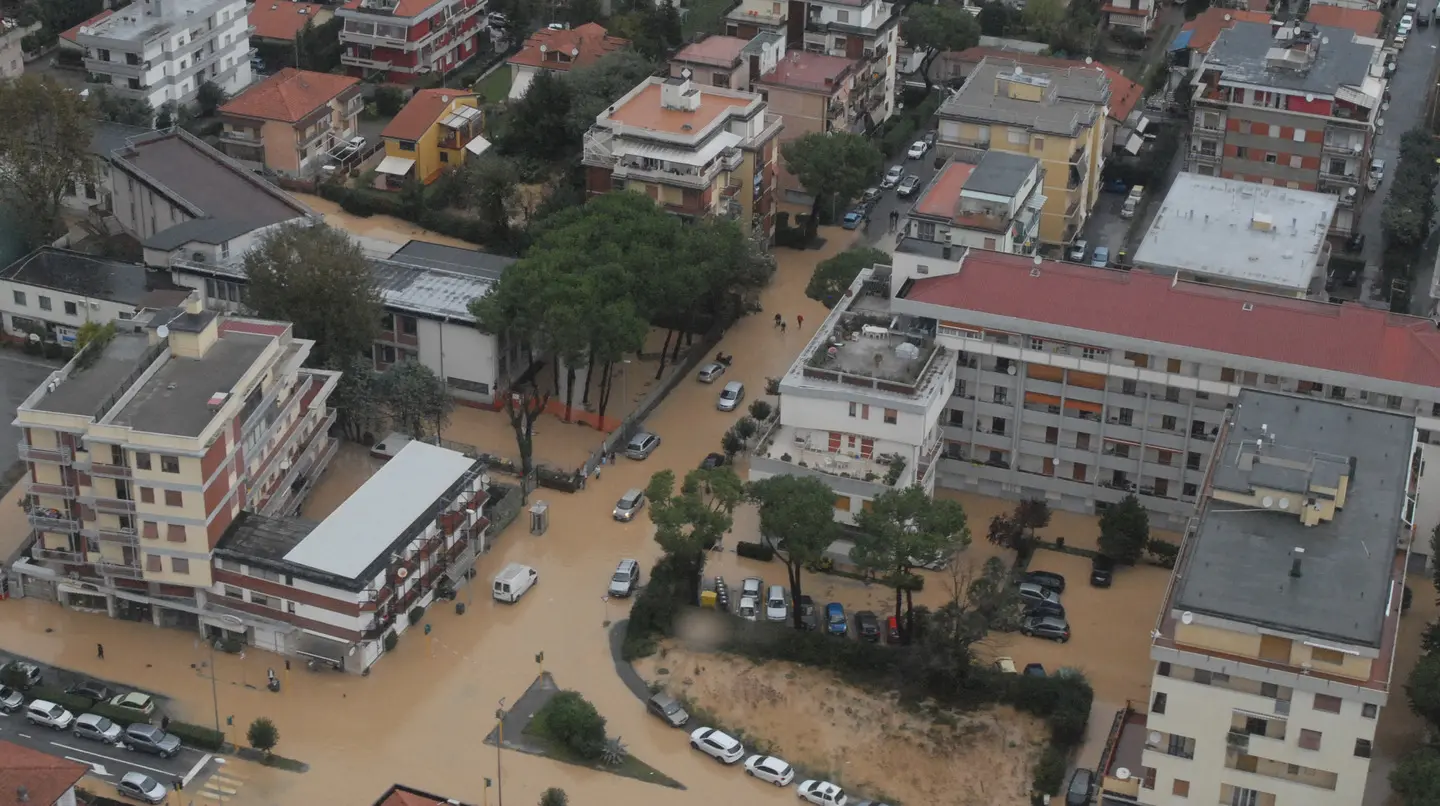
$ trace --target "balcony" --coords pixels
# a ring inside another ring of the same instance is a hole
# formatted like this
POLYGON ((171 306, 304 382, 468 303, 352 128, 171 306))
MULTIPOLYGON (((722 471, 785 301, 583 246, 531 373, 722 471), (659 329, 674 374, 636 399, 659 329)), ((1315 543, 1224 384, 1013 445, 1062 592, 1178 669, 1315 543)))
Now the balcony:
POLYGON ((32 495, 50 496, 59 497, 70 499, 76 497, 76 490, 72 485, 60 484, 51 484, 36 482, 28 482, 28 493, 32 495))
POLYGON ((101 60, 93 57, 87 56, 83 61, 85 67, 88 72, 96 74, 134 78, 142 78, 147 66, 145 62, 130 63, 122 61, 101 60))
POLYGON ((350 55, 349 53, 341 53, 341 61, 343 65, 376 70, 389 70, 393 65, 393 61, 389 59, 381 60, 350 55))
POLYGON ((82 553, 68 550, 51 549, 36 545, 32 550, 32 556, 36 559, 57 561, 72 564, 83 564, 87 561, 82 553))
POLYGON ((698 190, 705 190, 711 187, 722 163, 718 158, 702 169, 686 165, 684 171, 680 168, 666 167, 656 160, 640 160, 629 162, 623 157, 615 162, 612 171, 615 178, 658 182, 662 184, 683 186, 698 190))
POLYGON ((263 145, 263 139, 260 134, 259 130, 232 130, 228 128, 220 133, 219 138, 222 143, 230 143, 247 146, 256 147, 263 145))
POLYGON ((1343 169, 1339 172, 1334 171, 1332 166, 1323 160, 1319 172, 1321 177, 1353 184, 1359 183, 1359 173, 1358 166, 1343 169))
POLYGON ((377 45, 400 49, 404 49, 408 41, 403 37, 382 36, 376 33, 364 33, 347 29, 342 29, 339 34, 339 40, 342 44, 377 45))
POLYGON ((96 568, 102 575, 123 577, 137 579, 143 577, 143 571, 139 567, 130 565, 105 561, 95 563, 96 568))
POLYGON ((19 443, 19 456, 25 460, 70 465, 73 460, 73 451, 69 448, 61 446, 49 449, 37 447, 23 441, 19 443))
POLYGON ((55 514, 38 514, 34 512, 29 513, 28 518, 29 523, 35 530, 62 533, 72 533, 78 531, 80 525, 78 520, 65 517, 56 510, 41 510, 40 511, 55 514))
POLYGON ((1338 140, 1325 139, 1321 150, 1325 153, 1346 156, 1358 157, 1363 153, 1364 145, 1363 140, 1336 139, 1338 140))
POLYGON ((135 530, 121 527, 112 527, 102 526, 100 527, 85 527, 81 532, 85 537, 105 542, 109 542, 124 545, 137 545, 139 541, 138 534, 135 530))
POLYGON ((78 496, 81 503, 91 506, 98 512, 110 514, 125 515, 133 514, 136 510, 135 500, 105 495, 98 495, 92 492, 78 496))
POLYGON ((101 464, 87 461, 78 465, 77 468, 89 473, 93 477, 116 479, 128 479, 132 477, 133 471, 129 466, 123 465, 101 464))
POLYGON ((734 171, 739 169, 743 163, 744 154, 739 148, 732 148, 723 153, 720 158, 720 164, 723 169, 727 171, 734 171))

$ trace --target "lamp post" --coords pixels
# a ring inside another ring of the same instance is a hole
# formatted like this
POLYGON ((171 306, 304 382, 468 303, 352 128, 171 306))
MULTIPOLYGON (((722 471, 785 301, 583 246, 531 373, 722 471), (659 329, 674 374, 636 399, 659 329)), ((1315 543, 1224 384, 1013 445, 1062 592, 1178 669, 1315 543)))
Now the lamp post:
POLYGON ((499 706, 496 711, 497 727, 497 740, 496 744, 497 764, 497 773, 496 780, 497 798, 499 806, 503 806, 503 774, 501 766, 501 751, 503 743, 503 720, 506 714, 504 707, 506 698, 499 699, 499 706))
MULTIPOLYGON (((218 688, 215 661, 215 642, 210 640, 207 635, 206 642, 209 648, 209 670, 212 683, 212 702, 214 714, 215 729, 217 733, 221 731, 218 707, 218 688)), ((221 614, 216 617, 225 623, 237 626, 243 626, 243 622, 240 618, 226 614, 221 614)))

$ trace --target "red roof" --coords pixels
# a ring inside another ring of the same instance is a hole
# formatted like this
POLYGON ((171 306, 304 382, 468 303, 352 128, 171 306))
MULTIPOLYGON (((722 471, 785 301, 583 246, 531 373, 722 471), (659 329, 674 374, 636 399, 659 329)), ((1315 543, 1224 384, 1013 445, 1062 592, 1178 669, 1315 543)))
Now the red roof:
POLYGON ((53 804, 61 800, 90 770, 90 766, 51 755, 6 741, 0 741, 0 806, 36 806, 53 804), (18 795, 23 791, 28 796, 22 801, 18 795))
POLYGON ((609 36, 605 28, 593 22, 570 29, 559 29, 541 28, 530 36, 521 50, 508 60, 509 64, 535 67, 567 72, 571 67, 589 64, 609 53, 625 48, 630 44, 629 40, 609 36), (550 53, 570 55, 570 61, 558 61, 544 58, 550 53))
POLYGON ((382 795, 380 799, 375 802, 374 806, 445 806, 445 804, 456 804, 463 806, 459 801, 432 794, 407 786, 395 784, 382 795))
POLYGON ((1271 21, 1271 16, 1263 11, 1253 11, 1214 7, 1209 9, 1184 25, 1182 30, 1193 32, 1187 46, 1189 50, 1207 54, 1222 31, 1233 28, 1236 22, 1250 22, 1266 24, 1271 21))
POLYGON ((285 68, 254 85, 220 108, 220 113, 292 123, 298 122, 348 89, 359 83, 357 78, 333 74, 285 68))
POLYGON ((60 34, 60 39, 78 44, 77 36, 80 28, 93 24, 106 19, 114 13, 113 10, 106 9, 89 19, 76 25, 60 34))
POLYGON ((411 99, 381 132, 381 136, 405 140, 419 140, 450 106, 455 99, 462 97, 475 98, 475 94, 447 88, 434 88, 417 91, 411 99))
POLYGON ((912 209, 915 214, 927 215, 951 219, 955 217, 958 203, 965 183, 976 168, 975 164, 960 162, 950 162, 932 182, 912 209))
MULTIPOLYGON (((415 17, 442 0, 400 0, 394 10, 390 12, 373 12, 376 16, 393 17, 415 17)), ((369 11, 359 8, 363 0, 348 0, 342 8, 350 10, 369 11)))
POLYGON ((1305 17, 1306 21, 1315 24, 1349 29, 1362 36, 1373 37, 1378 34, 1383 24, 1383 15, 1378 11, 1312 4, 1305 17))
POLYGON ((1390 313, 1353 304, 1338 305, 1241 291, 1208 284, 1181 282, 1172 286, 1172 278, 1145 272, 1104 269, 1046 260, 1037 268, 1030 257, 970 249, 963 257, 959 274, 915 279, 904 299, 956 309, 953 316, 963 325, 966 310, 1153 342, 1419 385, 1440 386, 1440 332, 1430 320, 1390 313))
POLYGON ((1109 118, 1121 121, 1125 120, 1143 95, 1143 87, 1127 78, 1117 69, 1102 63, 1087 63, 1083 61, 1027 54, 1023 52, 996 47, 976 46, 960 52, 956 57, 959 61, 970 64, 977 64, 985 58, 992 56, 1010 60, 1021 64, 1062 69, 1096 67, 1103 70, 1110 79, 1111 93, 1109 118))
POLYGON ((308 21, 319 18, 318 25, 334 15, 327 7, 315 3, 299 2, 292 0, 257 0, 250 7, 248 14, 249 24, 255 28, 253 35, 261 38, 286 41, 293 41, 298 33, 308 21))

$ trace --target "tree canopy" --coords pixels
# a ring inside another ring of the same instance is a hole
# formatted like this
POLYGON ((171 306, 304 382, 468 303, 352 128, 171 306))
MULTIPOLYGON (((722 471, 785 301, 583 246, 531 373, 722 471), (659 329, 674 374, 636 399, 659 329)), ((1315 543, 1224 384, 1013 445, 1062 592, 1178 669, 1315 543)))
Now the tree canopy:
POLYGON ((1149 541, 1149 531, 1148 514, 1136 496, 1131 494, 1107 508, 1100 518, 1098 544, 1101 552, 1120 563, 1133 564, 1139 560, 1149 541))
POLYGON ((747 497, 759 505, 760 531, 775 549, 777 555, 786 566, 792 603, 792 616, 796 627, 800 629, 802 622, 799 604, 802 593, 802 569, 807 565, 818 561, 838 535, 838 528, 834 520, 835 492, 822 481, 812 476, 777 475, 750 484, 747 489, 747 497))
POLYGON ((822 302, 828 308, 833 308, 840 300, 862 270, 877 265, 889 265, 893 259, 887 252, 871 247, 855 246, 818 263, 805 290, 806 297, 822 302))
POLYGON ((954 554, 970 544, 970 535, 963 507, 957 501, 931 498, 919 485, 898 490, 886 490, 874 499, 871 507, 855 514, 855 525, 858 532, 851 558, 860 567, 876 575, 878 581, 896 591, 895 615, 902 625, 902 639, 908 643, 913 625, 913 592, 919 583, 913 569, 938 562, 948 562, 954 554), (902 593, 905 600, 902 620, 902 593))
POLYGON ((391 426, 419 441, 440 435, 451 411, 453 403, 445 384, 430 368, 414 360, 406 360, 395 365, 379 376, 379 396, 391 426))
POLYGON ((921 63, 920 71, 928 90, 931 84, 929 71, 936 55, 945 51, 961 51, 978 45, 981 32, 979 23, 974 15, 960 5, 918 4, 908 6, 901 27, 901 36, 906 43, 917 50, 927 51, 921 63))
POLYGON ((572 91, 564 75, 545 70, 535 75, 523 97, 509 104, 502 133, 496 144, 502 153, 549 161, 561 159, 578 149, 579 143, 575 141, 569 128, 567 118, 571 103, 572 91))
POLYGON ((0 83, 0 189, 11 201, 27 249, 50 243, 59 231, 62 199, 78 184, 93 181, 92 159, 89 148, 91 133, 87 101, 46 75, 25 74, 16 79, 0 83))
POLYGON ((818 224, 816 217, 823 204, 832 219, 837 216, 840 205, 859 196, 881 171, 883 156, 873 140, 865 136, 846 132, 813 132, 781 144, 781 155, 785 165, 813 198, 811 230, 818 224))
POLYGON ((1440 749, 1432 745, 1422 745, 1407 753, 1392 771, 1389 778, 1392 790, 1399 795, 1404 806, 1432 806, 1440 801, 1440 749))
POLYGON ((677 491, 675 473, 669 470, 660 471, 652 476, 645 492, 649 502, 649 516, 655 527, 654 539, 692 588, 689 592, 688 602, 698 601, 700 576, 703 571, 706 554, 732 526, 734 509, 744 497, 745 485, 728 465, 716 468, 698 469, 689 472, 677 491))

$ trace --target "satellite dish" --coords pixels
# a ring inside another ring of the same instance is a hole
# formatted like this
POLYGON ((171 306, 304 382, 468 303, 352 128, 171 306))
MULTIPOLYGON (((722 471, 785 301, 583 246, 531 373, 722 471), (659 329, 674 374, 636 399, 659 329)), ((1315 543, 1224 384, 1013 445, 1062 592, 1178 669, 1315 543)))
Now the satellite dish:
POLYGON ((580 51, 577 46, 576 48, 572 48, 571 55, 573 57, 577 57, 580 55, 580 51))
POLYGON ((1267 495, 1262 498, 1261 503, 1263 507, 1267 508, 1271 508, 1274 504, 1274 498, 1267 495))
POLYGON ((1087 56, 1086 55, 1085 61, 1085 65, 1089 65, 1093 64, 1093 57, 1087 56))
POLYGON ((681 78, 685 80, 691 79, 693 75, 693 71, 687 67, 681 70, 681 78))
POLYGON ((1328 36, 1323 36, 1321 40, 1322 45, 1328 45, 1330 41, 1328 36))
POLYGON ((409 575, 409 570, 403 567, 397 569, 396 574, 397 578, 402 580, 406 579, 409 575))
POLYGON ((1147 737, 1149 745, 1159 745, 1163 737, 1159 731, 1150 731, 1147 737))
POLYGON ((1119 780, 1123 781, 1128 780, 1131 776, 1131 772, 1128 768, 1122 767, 1114 769, 1114 776, 1119 780))
POLYGON ((1181 614, 1181 620, 1183 624, 1188 625, 1192 624, 1194 620, 1194 615, 1191 611, 1186 611, 1181 614))
POLYGON ((1232 20, 1233 19, 1232 15, 1228 13, 1224 15, 1224 21, 1228 22, 1232 20))
POLYGON ((1017 64, 1014 69, 1014 75, 1023 75, 1023 67, 1017 64))
POLYGON ((1281 510, 1287 510, 1290 506, 1290 499, 1287 497, 1283 497, 1278 500, 1278 505, 1281 510))
POLYGON ((548 46, 542 43, 539 48, 540 52, 544 53, 548 52, 548 46))
POLYGON ((160 325, 156 330, 157 336, 163 339, 168 338, 170 331, 167 325, 160 325))
POLYGON ((1039 266, 1042 264, 1043 260, 1042 256, 1037 252, 1032 258, 1034 266, 1039 266))
POLYGON ((1353 187, 1348 187, 1346 193, 1346 195, 1352 198, 1356 196, 1358 192, 1357 188, 1353 187))
POLYGON ((1314 102, 1315 98, 1314 93, 1307 93, 1305 97, 1307 102, 1314 102))
POLYGON ((39 343, 41 340, 40 334, 32 332, 28 336, 28 340, 32 343, 39 343))
POLYGON ((1016 367, 1012 362, 1007 368, 1007 373, 1012 376, 1016 375, 1017 371, 1016 367))

